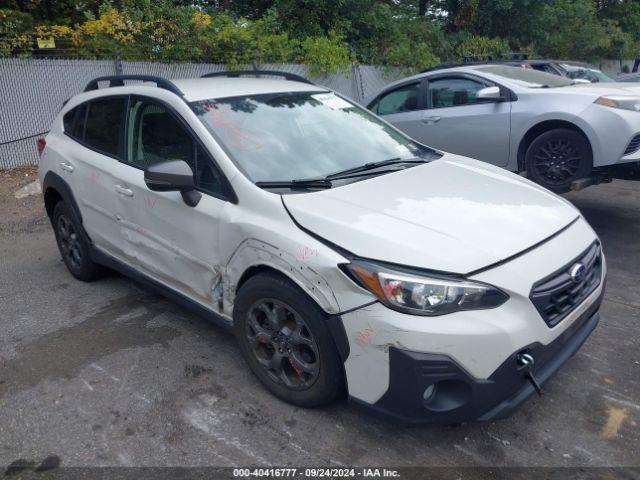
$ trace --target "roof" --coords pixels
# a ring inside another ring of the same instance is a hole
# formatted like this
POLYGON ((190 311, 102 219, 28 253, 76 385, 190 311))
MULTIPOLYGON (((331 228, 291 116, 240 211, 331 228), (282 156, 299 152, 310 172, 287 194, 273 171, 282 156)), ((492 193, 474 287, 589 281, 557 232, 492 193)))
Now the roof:
POLYGON ((172 82, 184 93, 184 97, 188 102, 210 99, 238 96, 288 92, 316 92, 327 91, 327 88, 296 81, 274 78, 230 77, 213 77, 209 78, 177 79, 172 82))

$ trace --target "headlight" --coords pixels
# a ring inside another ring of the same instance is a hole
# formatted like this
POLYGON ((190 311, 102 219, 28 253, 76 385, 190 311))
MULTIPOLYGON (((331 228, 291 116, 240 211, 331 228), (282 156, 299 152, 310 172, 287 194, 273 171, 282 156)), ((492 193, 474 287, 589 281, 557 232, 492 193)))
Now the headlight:
POLYGON ((351 263, 341 265, 342 269, 359 284, 374 294, 383 303, 390 308, 403 312, 417 315, 436 316, 463 310, 488 309, 497 307, 508 300, 508 295, 495 287, 485 284, 468 281, 410 274, 386 268, 370 262, 356 260, 351 263))
POLYGON ((618 95, 606 95, 598 98, 595 102, 597 104, 613 108, 616 108, 634 111, 640 111, 640 97, 636 96, 618 95))

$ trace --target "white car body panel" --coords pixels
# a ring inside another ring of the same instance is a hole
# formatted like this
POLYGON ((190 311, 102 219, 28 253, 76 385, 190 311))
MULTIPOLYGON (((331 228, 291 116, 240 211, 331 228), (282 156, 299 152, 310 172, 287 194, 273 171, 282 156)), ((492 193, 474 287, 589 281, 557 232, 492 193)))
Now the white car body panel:
MULTIPOLYGON (((257 187, 241 172, 183 99, 167 90, 144 85, 107 88, 81 94, 68 101, 51 128, 39 170, 41 183, 50 171, 67 181, 77 199, 86 230, 98 251, 125 263, 231 323, 237 289, 246 274, 257 268, 277 270, 296 284, 330 317, 341 316, 350 350, 345 366, 349 395, 368 403, 375 403, 389 387, 389 347, 449 355, 477 379, 485 379, 514 351, 533 342, 548 344, 564 332, 600 295, 603 284, 557 326, 549 328, 528 298, 533 284, 573 260, 598 238, 576 209, 566 201, 527 180, 495 166, 451 154, 426 164, 319 192, 279 195, 257 187), (99 154, 75 142, 63 132, 62 115, 82 102, 95 97, 132 94, 146 96, 165 102, 187 123, 211 155, 237 195, 237 204, 205 194, 196 208, 187 207, 178 192, 151 192, 144 183, 143 172, 115 159, 105 163, 99 154), (509 300, 496 309, 458 312, 438 317, 407 315, 386 307, 371 293, 358 285, 337 266, 350 262, 350 254, 376 260, 446 273, 471 274, 471 280, 492 284, 510 295, 509 300), (132 195, 117 194, 115 186, 132 191, 132 195), (69 162, 74 171, 60 169, 63 162, 69 162)), ((176 81, 188 101, 263 92, 318 91, 326 89, 292 81, 218 78, 176 81)), ((596 107, 576 107, 576 117, 596 107)))
POLYGON ((442 158, 430 163, 337 188, 304 195, 292 195, 284 197, 285 204, 293 216, 301 225, 325 239, 344 248, 357 256, 438 271, 463 274, 497 263, 546 239, 568 225, 580 215, 576 209, 559 200, 555 195, 516 175, 466 158, 447 154, 442 158), (372 190, 381 193, 372 196, 372 190))
MULTIPOLYGON (((535 282, 556 270, 558 265, 565 265, 576 257, 576 253, 585 250, 597 237, 585 220, 581 219, 565 231, 539 247, 513 260, 472 277, 472 279, 492 284, 505 290, 511 296, 507 302, 496 309, 460 312, 438 317, 420 317, 392 311, 379 303, 342 315, 352 352, 345 364, 350 395, 367 403, 375 403, 387 390, 389 383, 389 346, 405 350, 443 353, 453 358, 477 379, 487 379, 509 354, 533 342, 548 344, 568 328, 600 295, 603 287, 602 283, 587 299, 556 327, 549 329, 528 298, 532 286, 535 282)), ((607 269, 603 264, 603 279, 607 269)))

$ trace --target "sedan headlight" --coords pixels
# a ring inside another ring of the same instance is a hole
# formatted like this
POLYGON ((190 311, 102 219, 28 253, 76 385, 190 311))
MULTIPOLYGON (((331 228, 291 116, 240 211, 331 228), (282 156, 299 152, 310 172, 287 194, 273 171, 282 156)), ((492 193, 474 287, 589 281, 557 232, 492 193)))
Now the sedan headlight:
POLYGON ((606 95, 598 98, 595 102, 597 104, 613 108, 617 108, 627 110, 636 111, 640 111, 640 96, 614 95, 606 95))
POLYGON ((465 310, 488 309, 498 307, 508 300, 509 296, 500 290, 490 285, 465 280, 413 274, 397 271, 365 261, 356 260, 351 263, 341 265, 342 269, 357 283, 371 292, 383 303, 390 308, 403 312, 417 315, 434 316, 465 310))

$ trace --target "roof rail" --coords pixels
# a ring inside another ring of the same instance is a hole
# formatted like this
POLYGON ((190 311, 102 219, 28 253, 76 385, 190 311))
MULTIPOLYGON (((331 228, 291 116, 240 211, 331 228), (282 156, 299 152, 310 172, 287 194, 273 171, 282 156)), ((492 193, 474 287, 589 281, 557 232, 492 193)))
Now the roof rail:
POLYGON ((296 81, 314 85, 314 83, 307 79, 299 75, 287 72, 266 70, 244 70, 242 71, 231 71, 213 72, 202 75, 201 78, 224 77, 256 76, 278 76, 283 77, 287 80, 296 81))
POLYGON ((130 75, 120 75, 104 76, 93 79, 87 84, 84 90, 85 92, 98 89, 98 82, 105 81, 109 81, 109 87, 124 86, 124 81, 129 80, 133 80, 156 83, 157 87, 160 88, 165 89, 174 93, 179 96, 184 96, 183 92, 172 82, 164 78, 152 75, 139 75, 134 74, 130 75))

